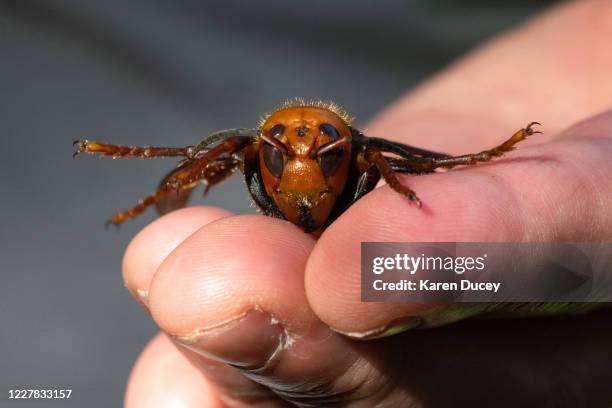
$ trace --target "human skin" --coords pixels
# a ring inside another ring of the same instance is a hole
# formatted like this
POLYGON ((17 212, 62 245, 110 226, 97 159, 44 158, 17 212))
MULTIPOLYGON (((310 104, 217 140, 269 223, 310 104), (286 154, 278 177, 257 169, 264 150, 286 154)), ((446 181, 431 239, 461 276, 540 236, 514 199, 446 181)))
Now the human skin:
POLYGON ((153 222, 137 235, 125 253, 123 271, 127 289, 145 306, 162 331, 140 356, 130 377, 126 397, 127 407, 202 406, 351 406, 517 406, 608 406, 612 399, 609 380, 612 376, 612 315, 605 310, 587 315, 523 319, 469 319, 440 328, 406 330, 399 334, 375 339, 356 339, 408 317, 426 314, 432 304, 360 302, 360 241, 612 241, 612 110, 612 54, 608 40, 612 37, 612 3, 604 1, 582 1, 557 7, 480 48, 394 103, 365 128, 368 133, 426 148, 457 154, 475 152, 496 145, 531 120, 543 122, 546 135, 536 135, 503 158, 490 163, 440 174, 402 178, 423 200, 422 210, 384 185, 357 202, 326 230, 318 241, 288 222, 256 215, 235 216, 221 209, 197 207, 176 211, 153 222))

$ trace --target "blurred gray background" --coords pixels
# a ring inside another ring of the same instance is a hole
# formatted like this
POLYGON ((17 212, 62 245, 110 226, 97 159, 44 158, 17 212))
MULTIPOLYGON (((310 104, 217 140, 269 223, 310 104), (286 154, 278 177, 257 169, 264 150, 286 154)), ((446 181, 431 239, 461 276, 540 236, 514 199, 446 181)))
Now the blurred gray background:
MULTIPOLYGON (((181 146, 191 144, 216 129, 255 126, 260 115, 288 97, 300 96, 330 99, 344 105, 360 124, 414 85, 484 39, 519 22, 548 5, 551 1, 435 1, 431 0, 333 1, 156 1, 0 0, 0 178, 2 185, 0 245, 0 406, 68 406, 107 407, 120 405, 130 369, 139 352, 157 330, 124 288, 119 270, 123 251, 132 236, 155 216, 152 211, 124 225, 119 232, 102 228, 108 215, 127 208, 152 191, 162 175, 173 166, 172 160, 99 160, 85 156, 71 160, 73 139, 90 138, 114 143, 181 146), (74 390, 70 401, 8 401, 8 388, 69 388, 74 390)), ((241 213, 251 212, 243 183, 238 176, 212 191, 205 201, 241 213)))

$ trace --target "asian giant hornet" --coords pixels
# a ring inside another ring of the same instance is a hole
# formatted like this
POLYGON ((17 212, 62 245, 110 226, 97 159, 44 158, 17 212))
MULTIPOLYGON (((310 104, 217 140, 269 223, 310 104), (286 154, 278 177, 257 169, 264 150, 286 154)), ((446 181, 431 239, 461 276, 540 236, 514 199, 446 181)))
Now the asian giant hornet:
POLYGON ((497 147, 474 154, 452 156, 380 138, 366 136, 351 125, 351 119, 344 109, 333 103, 296 99, 286 102, 261 120, 258 128, 238 128, 213 133, 195 145, 184 147, 140 147, 113 145, 86 140, 76 140, 77 153, 99 154, 104 156, 145 158, 164 157, 180 157, 184 158, 160 183, 155 193, 141 200, 132 209, 113 215, 107 223, 117 225, 142 213, 148 206, 155 205, 160 214, 185 206, 190 194, 201 181, 207 186, 205 192, 240 169, 255 205, 266 215, 290 221, 307 232, 319 234, 352 204, 374 189, 382 177, 388 185, 420 208, 421 202, 415 192, 400 182, 397 173, 420 174, 431 173, 440 168, 448 169, 461 165, 472 165, 498 157, 511 150, 515 144, 538 132, 531 128, 538 122, 531 122, 497 147))

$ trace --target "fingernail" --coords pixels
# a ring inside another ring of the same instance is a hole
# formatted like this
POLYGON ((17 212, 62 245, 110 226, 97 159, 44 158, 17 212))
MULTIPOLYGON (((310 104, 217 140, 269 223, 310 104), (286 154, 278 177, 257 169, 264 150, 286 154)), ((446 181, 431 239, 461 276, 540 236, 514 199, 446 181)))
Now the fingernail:
POLYGON ((149 294, 147 290, 145 290, 137 288, 131 288, 124 280, 124 285, 129 292, 136 301, 148 312, 149 312, 148 296, 149 294))
POLYGON ((284 346, 286 336, 282 325, 268 313, 258 310, 251 310, 219 324, 196 330, 188 335, 175 335, 171 337, 182 345, 206 357, 243 368, 256 369, 267 365, 284 346))
POLYGON ((374 329, 361 332, 347 332, 334 329, 336 331, 344 335, 357 340, 370 340, 392 336, 418 327, 422 325, 423 319, 417 316, 410 316, 408 317, 404 317, 394 320, 388 324, 374 329))
POLYGON ((148 291, 140 289, 136 289, 137 300, 146 308, 148 309, 148 291))

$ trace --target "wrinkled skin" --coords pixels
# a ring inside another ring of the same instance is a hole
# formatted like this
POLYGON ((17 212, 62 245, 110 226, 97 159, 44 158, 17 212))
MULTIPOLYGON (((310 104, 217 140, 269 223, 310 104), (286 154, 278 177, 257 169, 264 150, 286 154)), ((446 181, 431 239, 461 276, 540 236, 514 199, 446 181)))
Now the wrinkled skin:
POLYGON ((428 313, 433 305, 400 303, 360 303, 359 250, 360 241, 612 241, 612 183, 612 111, 591 117, 610 108, 612 59, 608 39, 612 37, 612 3, 601 1, 582 1, 562 6, 477 51, 387 109, 368 127, 368 131, 434 150, 462 153, 488 146, 533 116, 545 125, 546 134, 496 162, 448 173, 409 178, 425 204, 420 211, 387 187, 378 188, 355 204, 324 232, 318 242, 288 222, 261 216, 235 216, 220 209, 205 207, 180 210, 158 219, 139 233, 126 252, 123 269, 127 289, 146 307, 163 332, 151 342, 134 367, 125 398, 128 407, 181 405, 186 406, 278 407, 293 404, 307 406, 477 406, 609 406, 612 398, 609 380, 612 376, 612 316, 606 310, 582 316, 488 320, 470 319, 436 329, 411 330, 381 339, 355 340, 337 331, 357 335, 381 328, 400 318, 428 313))

